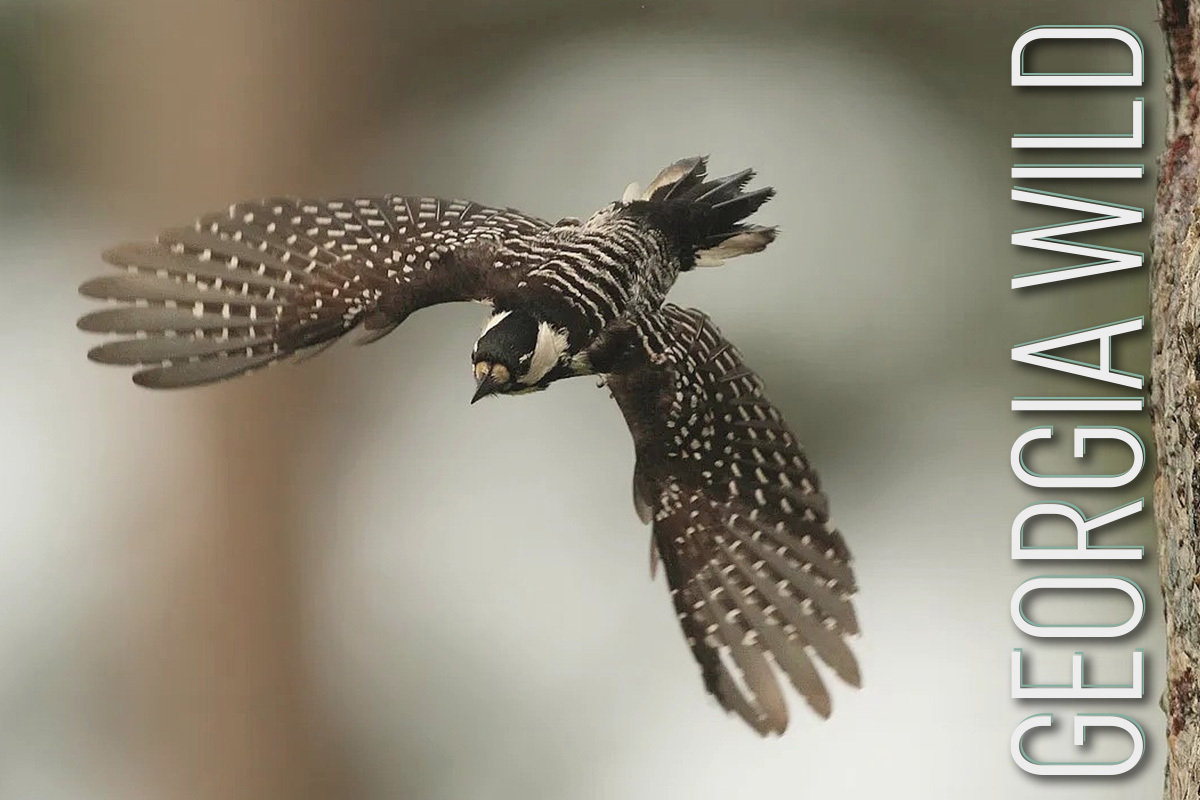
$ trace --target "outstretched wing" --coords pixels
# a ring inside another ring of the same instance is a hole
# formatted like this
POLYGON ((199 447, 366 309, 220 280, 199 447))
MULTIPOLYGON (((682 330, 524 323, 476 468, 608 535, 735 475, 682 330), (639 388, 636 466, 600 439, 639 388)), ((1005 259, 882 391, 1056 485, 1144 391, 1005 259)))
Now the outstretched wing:
POLYGON ((858 687, 861 673, 845 638, 859 631, 851 600, 856 587, 846 543, 830 521, 828 505, 815 472, 779 412, 764 396, 761 382, 703 313, 671 306, 637 321, 633 346, 615 365, 607 380, 633 434, 637 455, 634 483, 635 504, 642 519, 653 524, 652 556, 662 560, 679 620, 709 690, 729 710, 735 711, 760 733, 784 731, 788 714, 776 676, 782 672, 816 712, 826 718, 832 710, 829 694, 813 663, 819 657, 845 681, 858 687))
POLYGON ((393 330, 412 311, 441 302, 488 299, 495 288, 516 279, 514 265, 494 258, 550 226, 547 222, 510 209, 501 210, 466 201, 388 195, 380 198, 331 200, 276 199, 234 205, 225 213, 204 216, 191 227, 163 231, 155 243, 126 243, 104 252, 104 260, 126 271, 88 281, 79 288, 84 295, 126 304, 84 315, 78 325, 84 330, 133 336, 94 347, 88 354, 95 361, 144 367, 132 376, 137 384, 158 388, 199 385, 245 373, 300 352, 327 345, 359 325, 371 341, 393 330))

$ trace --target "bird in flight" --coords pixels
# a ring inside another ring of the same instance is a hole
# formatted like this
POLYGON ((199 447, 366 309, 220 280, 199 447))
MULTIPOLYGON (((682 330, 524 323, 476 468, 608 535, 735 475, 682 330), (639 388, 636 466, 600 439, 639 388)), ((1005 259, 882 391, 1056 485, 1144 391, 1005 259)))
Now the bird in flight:
POLYGON ((114 302, 79 319, 82 330, 125 336, 94 347, 88 356, 96 362, 136 366, 133 382, 151 388, 187 387, 215 382, 322 349, 357 328, 364 343, 385 336, 417 309, 450 301, 481 301, 493 309, 472 351, 476 401, 485 396, 536 392, 565 377, 596 374, 609 387, 631 431, 636 455, 632 498, 641 521, 652 525, 651 574, 662 564, 676 613, 708 691, 761 734, 784 732, 789 718, 779 678, 784 677, 822 718, 831 714, 831 700, 817 660, 853 686, 860 686, 859 667, 846 639, 859 633, 852 598, 856 588, 848 546, 830 519, 828 500, 799 442, 738 352, 703 313, 665 302, 678 274, 765 249, 777 229, 744 222, 774 195, 770 187, 746 192, 753 170, 709 180, 704 156, 666 166, 643 192, 636 184, 585 221, 569 218, 553 223, 519 212, 466 201, 399 195, 326 201, 286 198, 244 203, 160 234, 154 243, 125 243, 104 252, 103 259, 121 270, 83 283, 81 294, 114 302))

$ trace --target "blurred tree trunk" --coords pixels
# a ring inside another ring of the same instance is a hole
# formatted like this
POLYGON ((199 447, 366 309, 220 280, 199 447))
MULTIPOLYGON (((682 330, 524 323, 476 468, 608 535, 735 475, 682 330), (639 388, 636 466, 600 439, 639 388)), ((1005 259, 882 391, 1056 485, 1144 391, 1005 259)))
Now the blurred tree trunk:
MULTIPOLYGON (((213 388, 154 399, 174 404, 184 429, 162 447, 174 471, 164 480, 147 470, 132 476, 143 509, 133 522, 149 551, 170 553, 146 564, 129 592, 128 709, 132 779, 150 797, 172 800, 292 800, 349 794, 316 720, 307 689, 297 584, 302 523, 290 467, 316 431, 302 421, 320 371, 290 374, 285 370, 213 388)), ((101 5, 75 40, 80 88, 68 113, 79 138, 70 147, 86 155, 78 166, 145 236, 243 198, 311 191, 336 157, 347 117, 361 121, 372 100, 365 60, 372 28, 353 25, 352 4, 327 4, 312 0, 210 0, 204 3, 165 3, 158 0, 117 0, 101 5)))
POLYGON ((1168 116, 1167 149, 1162 159, 1152 238, 1151 279, 1152 324, 1154 332, 1151 404, 1158 461, 1155 500, 1168 646, 1166 700, 1168 753, 1165 796, 1171 800, 1200 797, 1200 649, 1200 416, 1200 242, 1195 226, 1198 194, 1197 171, 1200 166, 1200 131, 1197 127, 1200 43, 1196 36, 1200 9, 1187 0, 1160 0, 1161 21, 1166 35, 1170 61, 1167 76, 1168 116))

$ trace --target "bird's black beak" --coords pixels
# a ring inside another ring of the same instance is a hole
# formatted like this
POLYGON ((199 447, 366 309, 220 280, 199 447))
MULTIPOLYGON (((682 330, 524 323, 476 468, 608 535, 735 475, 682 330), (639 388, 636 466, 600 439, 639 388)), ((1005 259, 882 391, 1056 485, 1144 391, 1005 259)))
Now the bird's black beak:
POLYGON ((504 370, 503 366, 489 364, 485 362, 478 362, 475 367, 475 373, 477 388, 475 393, 471 400, 472 405, 481 399, 497 392, 502 388, 503 382, 497 379, 497 371, 504 370))
POLYGON ((488 375, 477 383, 477 389, 470 402, 473 404, 481 399, 494 393, 499 389, 500 384, 488 375))

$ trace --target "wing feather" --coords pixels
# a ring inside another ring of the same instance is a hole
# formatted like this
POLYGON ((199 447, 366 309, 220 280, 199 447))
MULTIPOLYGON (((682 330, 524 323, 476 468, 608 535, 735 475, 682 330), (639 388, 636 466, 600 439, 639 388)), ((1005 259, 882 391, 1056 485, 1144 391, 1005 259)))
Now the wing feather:
POLYGON ((829 692, 813 661, 817 658, 853 687, 862 683, 858 663, 846 640, 860 631, 852 600, 856 587, 849 550, 830 519, 828 499, 795 436, 765 394, 760 380, 703 314, 669 305, 629 326, 627 349, 618 349, 606 379, 632 431, 638 456, 634 480, 635 506, 644 520, 652 522, 654 549, 662 560, 681 625, 711 694, 760 733, 781 733, 789 720, 777 677, 781 672, 817 713, 826 718, 833 710, 829 692))
POLYGON ((137 384, 159 388, 191 386, 229 378, 293 356, 319 352, 354 327, 366 330, 362 343, 383 337, 419 308, 450 301, 488 299, 494 290, 520 278, 512 264, 496 266, 494 254, 551 226, 546 222, 511 209, 490 208, 473 202, 424 197, 388 196, 325 201, 282 198, 232 205, 227 212, 202 216, 192 227, 165 229, 154 243, 126 243, 107 250, 102 258, 125 272, 95 278, 79 287, 83 295, 125 304, 85 314, 77 323, 84 331, 131 336, 92 348, 88 356, 100 362, 144 367, 133 376, 137 384))

